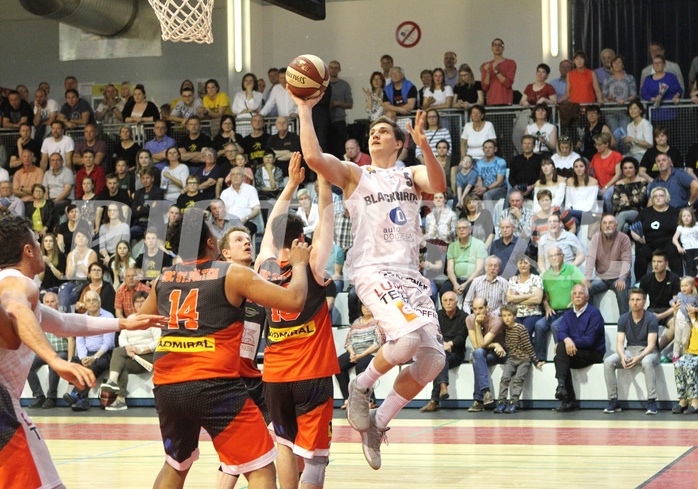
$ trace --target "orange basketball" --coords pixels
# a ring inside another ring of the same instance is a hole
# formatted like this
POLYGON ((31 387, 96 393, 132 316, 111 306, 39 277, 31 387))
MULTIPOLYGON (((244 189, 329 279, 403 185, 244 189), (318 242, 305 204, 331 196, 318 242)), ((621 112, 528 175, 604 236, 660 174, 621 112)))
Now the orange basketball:
POLYGON ((327 66, 322 59, 313 55, 306 54, 297 57, 288 65, 286 73, 286 82, 291 92, 298 97, 306 100, 316 97, 322 96, 329 84, 329 71, 327 66))

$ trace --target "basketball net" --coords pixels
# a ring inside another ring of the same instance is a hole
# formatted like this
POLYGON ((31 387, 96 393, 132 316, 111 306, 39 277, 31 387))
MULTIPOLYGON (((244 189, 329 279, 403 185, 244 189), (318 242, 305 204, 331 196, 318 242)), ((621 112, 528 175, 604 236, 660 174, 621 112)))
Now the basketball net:
POLYGON ((156 15, 161 25, 162 39, 166 41, 180 42, 213 43, 213 38, 211 29, 214 0, 148 0, 156 15))

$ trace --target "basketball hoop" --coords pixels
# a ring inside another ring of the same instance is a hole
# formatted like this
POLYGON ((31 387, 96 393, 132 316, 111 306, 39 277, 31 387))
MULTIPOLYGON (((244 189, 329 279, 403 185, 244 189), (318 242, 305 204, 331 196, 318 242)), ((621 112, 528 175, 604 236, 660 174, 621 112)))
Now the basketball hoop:
POLYGON ((161 25, 162 39, 166 41, 180 42, 213 43, 213 38, 211 29, 214 0, 148 0, 154 11, 161 25))

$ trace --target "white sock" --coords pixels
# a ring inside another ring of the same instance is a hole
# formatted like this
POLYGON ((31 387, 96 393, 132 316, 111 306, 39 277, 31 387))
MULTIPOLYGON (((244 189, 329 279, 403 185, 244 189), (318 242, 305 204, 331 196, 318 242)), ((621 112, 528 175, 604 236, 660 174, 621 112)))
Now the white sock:
POLYGON ((392 388, 389 393, 379 408, 376 413, 376 424, 378 428, 382 430, 386 429, 389 422, 395 417, 398 412, 408 404, 409 400, 402 397, 392 388))
POLYGON ((375 369, 374 364, 374 360, 372 360, 369 365, 364 372, 357 377, 356 385, 359 389, 363 390, 367 389, 372 388, 376 382, 382 375, 380 372, 375 369))

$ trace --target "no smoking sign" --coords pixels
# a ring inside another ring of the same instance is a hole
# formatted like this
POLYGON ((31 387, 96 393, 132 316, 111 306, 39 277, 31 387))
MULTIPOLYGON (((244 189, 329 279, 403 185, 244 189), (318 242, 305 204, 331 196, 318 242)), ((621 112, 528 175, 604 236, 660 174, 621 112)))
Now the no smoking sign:
POLYGON ((414 47, 421 40, 421 30, 417 23, 410 21, 405 21, 398 26, 396 30, 396 41, 401 47, 408 48, 414 47))

